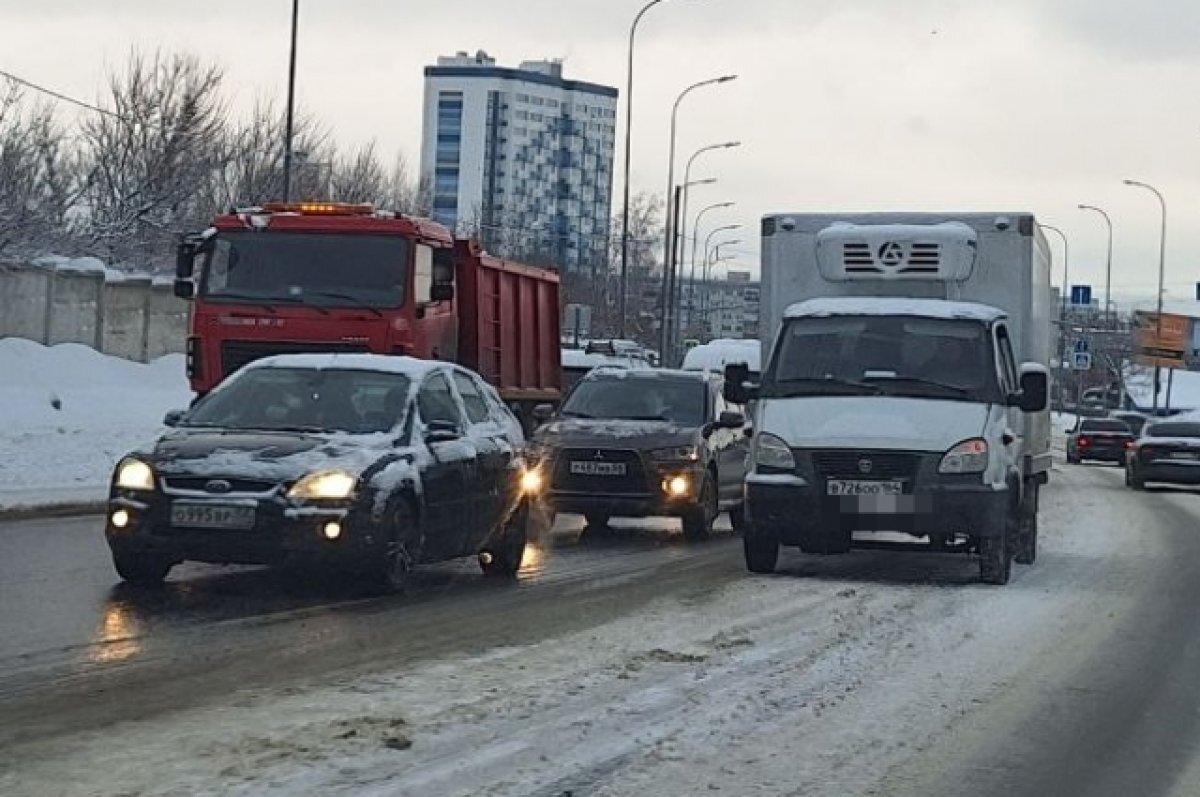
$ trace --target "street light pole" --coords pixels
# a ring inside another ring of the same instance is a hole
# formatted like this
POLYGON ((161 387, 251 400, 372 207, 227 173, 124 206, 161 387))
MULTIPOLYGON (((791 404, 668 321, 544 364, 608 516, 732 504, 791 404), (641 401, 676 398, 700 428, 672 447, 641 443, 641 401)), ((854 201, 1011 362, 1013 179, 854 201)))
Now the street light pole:
POLYGON ((1111 283, 1113 240, 1113 226, 1110 215, 1101 208, 1093 205, 1079 204, 1079 209, 1092 211, 1101 215, 1106 223, 1107 229, 1106 281, 1105 286, 1105 318, 1106 324, 1110 329, 1115 326, 1111 311, 1111 283))
POLYGON ((730 201, 710 205, 704 208, 696 215, 693 227, 689 280, 691 287, 693 303, 695 302, 697 289, 696 284, 696 253, 698 246, 698 233, 700 222, 707 213, 713 210, 726 208, 734 206, 735 203, 730 201))
POLYGON ((637 29, 644 15, 664 0, 651 0, 643 6, 634 19, 629 33, 626 95, 626 107, 624 140, 623 195, 620 258, 619 330, 621 339, 626 336, 627 325, 628 263, 630 203, 631 141, 632 134, 634 46, 637 29))
MULTIPOLYGON (((1067 313, 1069 286, 1069 241, 1065 233, 1055 226, 1044 224, 1037 225, 1044 231, 1056 233, 1062 241, 1064 252, 1064 266, 1062 287, 1060 291, 1061 295, 1059 327, 1060 331, 1057 358, 1057 372, 1062 376, 1064 365, 1068 330, 1067 323, 1067 313)), ((1062 387, 1060 379, 1059 388, 1059 398, 1062 399, 1062 387)))
POLYGON ((741 147, 741 143, 737 141, 732 141, 719 144, 711 145, 700 148, 689 157, 684 174, 685 189, 683 195, 683 203, 679 228, 675 236, 675 246, 672 257, 671 293, 673 301, 677 301, 681 295, 682 265, 686 243, 686 228, 688 208, 689 193, 686 186, 690 183, 690 171, 697 158, 704 153, 722 149, 741 147))
MULTIPOLYGON (((1156 307, 1156 336, 1161 343, 1165 266, 1165 258, 1167 211, 1165 199, 1160 191, 1147 183, 1126 179, 1123 184, 1143 188, 1153 193, 1158 199, 1161 209, 1160 250, 1158 287, 1156 307)), ((1160 367, 1156 356, 1155 360, 1154 393, 1153 406, 1154 414, 1157 415, 1160 383, 1160 367)))
POLYGON ((282 199, 284 203, 290 201, 293 147, 295 83, 299 0, 293 0, 292 10, 287 100, 285 127, 284 165, 282 199))
MULTIPOLYGON (((708 272, 710 265, 710 246, 713 236, 721 232, 739 229, 743 226, 737 223, 717 227, 710 231, 706 237, 704 248, 703 273, 702 282, 705 286, 704 290, 707 297, 708 285, 708 272)), ((707 306, 707 298, 706 298, 703 304, 707 306)))
POLYGON ((692 186, 709 185, 717 183, 717 178, 706 178, 695 180, 688 180, 685 172, 685 181, 682 185, 682 198, 678 224, 679 230, 674 251, 674 260, 672 274, 672 291, 676 302, 672 305, 674 310, 673 320, 676 330, 680 328, 683 316, 682 299, 682 267, 683 253, 686 243, 685 235, 686 223, 686 215, 689 202, 690 190, 692 186))

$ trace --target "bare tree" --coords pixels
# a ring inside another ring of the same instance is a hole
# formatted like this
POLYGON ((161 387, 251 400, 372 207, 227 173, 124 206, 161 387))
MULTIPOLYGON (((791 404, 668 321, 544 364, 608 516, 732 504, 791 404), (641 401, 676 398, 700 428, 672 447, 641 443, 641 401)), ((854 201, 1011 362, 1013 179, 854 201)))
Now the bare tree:
POLYGON ((195 226, 212 211, 203 189, 226 159, 225 144, 226 107, 220 95, 222 73, 217 67, 203 64, 195 56, 154 54, 149 57, 133 52, 123 73, 109 76, 108 99, 116 114, 89 116, 82 125, 87 176, 86 202, 93 248, 111 260, 149 263, 169 248, 165 244, 182 230, 195 226))
POLYGON ((366 202, 381 206, 388 205, 390 189, 390 176, 382 165, 377 155, 375 143, 371 142, 350 155, 340 157, 334 162, 332 170, 332 198, 339 201, 352 202, 366 202))

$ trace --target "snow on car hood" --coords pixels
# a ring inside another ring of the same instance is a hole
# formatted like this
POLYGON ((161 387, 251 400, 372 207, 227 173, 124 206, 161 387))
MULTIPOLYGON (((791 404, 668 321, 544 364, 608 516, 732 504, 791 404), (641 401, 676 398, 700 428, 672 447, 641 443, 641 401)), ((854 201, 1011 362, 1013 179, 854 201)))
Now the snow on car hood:
POLYGON ((391 438, 385 434, 367 435, 180 429, 165 435, 157 441, 151 454, 155 467, 165 474, 234 477, 278 481, 292 480, 314 471, 335 468, 357 471, 366 469, 391 447, 391 438))
POLYGON ((597 419, 564 419, 551 422, 539 430, 534 438, 537 443, 562 447, 620 447, 646 450, 694 444, 698 436, 697 428, 666 421, 640 421, 597 419))
POLYGON ((982 435, 988 416, 988 405, 968 402, 883 396, 843 397, 804 397, 766 400, 762 402, 760 427, 762 432, 778 435, 795 448, 845 447, 940 452, 963 440, 982 435))

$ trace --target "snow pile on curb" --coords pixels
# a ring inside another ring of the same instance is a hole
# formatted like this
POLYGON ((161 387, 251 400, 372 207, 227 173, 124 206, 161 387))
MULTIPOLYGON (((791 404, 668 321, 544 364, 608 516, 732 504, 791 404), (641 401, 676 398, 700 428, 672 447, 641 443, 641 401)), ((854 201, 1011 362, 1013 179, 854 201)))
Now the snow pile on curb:
POLYGON ((95 501, 104 498, 112 465, 121 455, 154 437, 162 429, 161 421, 167 410, 186 407, 191 400, 182 355, 171 355, 146 365, 108 356, 76 343, 47 347, 22 338, 0 338, 0 510, 95 501))

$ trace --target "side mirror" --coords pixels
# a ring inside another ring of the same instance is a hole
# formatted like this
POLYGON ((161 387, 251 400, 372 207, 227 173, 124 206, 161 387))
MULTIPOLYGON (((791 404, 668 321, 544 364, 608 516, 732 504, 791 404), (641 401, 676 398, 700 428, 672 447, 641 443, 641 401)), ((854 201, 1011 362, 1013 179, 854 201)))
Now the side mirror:
POLYGON ((194 271, 194 262, 197 249, 195 242, 186 238, 179 243, 176 249, 176 277, 181 280, 192 278, 194 271))
POLYGON ((1020 390, 1017 400, 1017 406, 1024 412, 1031 413, 1040 412, 1046 409, 1048 404, 1049 378, 1047 369, 1042 365, 1035 363, 1026 363, 1021 366, 1020 373, 1020 390))
POLYGON ((189 279, 176 279, 173 284, 174 291, 174 295, 180 299, 189 300, 193 299, 195 295, 195 284, 189 279))
POLYGON ((717 424, 718 428, 731 429, 740 429, 746 424, 746 418, 743 413, 732 411, 725 411, 720 414, 717 424))
POLYGON ((455 296, 455 289, 453 283, 433 283, 430 288, 430 300, 433 302, 445 302, 452 301, 455 296))
POLYGON ((456 423, 445 421, 432 421, 426 424, 424 439, 427 444, 450 442, 461 439, 461 433, 456 423))
POLYGON ((744 405, 758 398, 758 386, 749 382, 750 376, 749 366, 744 363, 728 364, 725 369, 723 389, 723 397, 730 403, 738 405, 744 405))
POLYGON ((163 420, 163 424, 168 427, 178 427, 186 413, 186 410, 173 410, 168 412, 167 412, 163 420))
POLYGON ((532 411, 532 417, 539 423, 545 423, 554 415, 554 407, 550 404, 543 403, 535 406, 532 411))

